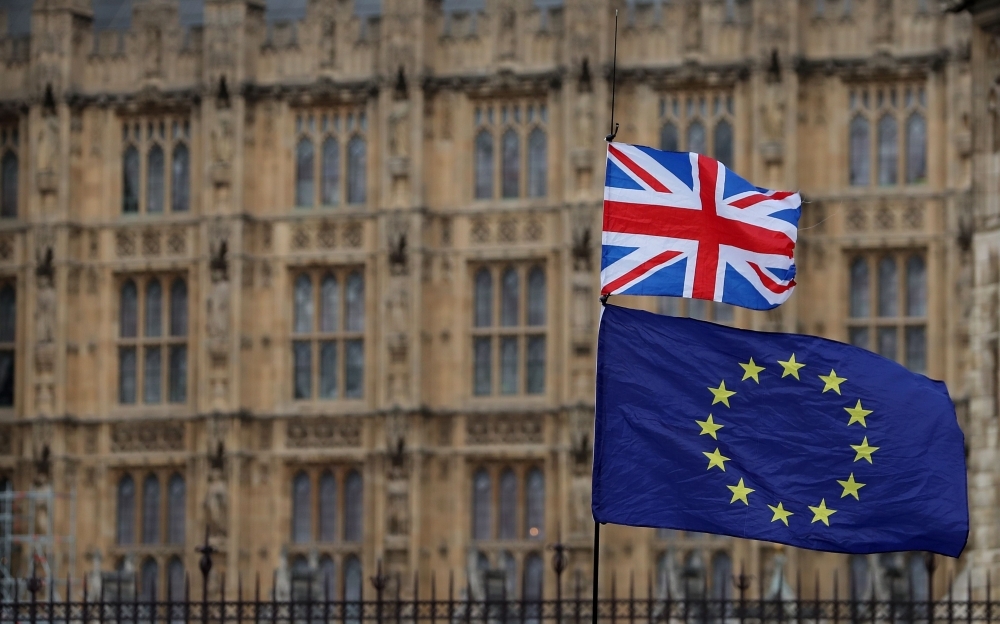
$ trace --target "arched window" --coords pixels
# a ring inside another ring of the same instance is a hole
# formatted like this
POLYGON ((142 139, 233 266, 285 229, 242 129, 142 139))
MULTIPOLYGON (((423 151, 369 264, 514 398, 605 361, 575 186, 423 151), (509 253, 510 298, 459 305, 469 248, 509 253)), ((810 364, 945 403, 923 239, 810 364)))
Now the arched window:
POLYGON ((347 201, 351 204, 358 204, 366 202, 366 142, 361 136, 354 136, 349 142, 347 148, 348 156, 347 171, 348 178, 347 201))
POLYGON ((712 575, 711 598, 717 600, 729 600, 732 596, 730 586, 732 579, 732 560, 730 556, 727 552, 721 551, 715 554, 712 558, 712 575))
POLYGON ((677 126, 672 122, 667 122, 662 126, 660 134, 660 146, 661 150, 670 151, 679 151, 679 136, 677 126))
POLYGON ((926 122, 924 116, 917 112, 913 112, 907 120, 906 125, 906 182, 911 184, 925 182, 927 177, 926 154, 926 122))
POLYGON ((312 282, 308 274, 303 273, 296 278, 294 290, 294 333, 311 333, 313 328, 313 305, 312 282))
POLYGON ((149 346, 144 348, 143 397, 143 402, 147 404, 156 404, 161 402, 162 398, 162 354, 160 346, 149 346))
POLYGON ((544 270, 540 267, 533 267, 530 271, 528 277, 528 315, 527 324, 530 326, 540 326, 546 324, 546 280, 544 270))
POLYGON ((173 150, 171 180, 171 212, 187 212, 190 207, 190 156, 188 146, 179 143, 173 150))
POLYGON ((910 552, 907 559, 909 595, 907 598, 911 601, 920 603, 928 600, 928 573, 926 564, 923 553, 915 552, 910 552))
POLYGON ((14 402, 14 383, 15 353, 14 348, 16 328, 16 295, 14 287, 8 284, 0 287, 0 406, 12 406, 14 402))
POLYGON ((318 571, 322 588, 322 599, 325 601, 334 600, 336 592, 336 567, 332 558, 328 555, 324 555, 320 558, 318 571))
POLYGON ((332 274, 326 274, 323 278, 321 287, 320 314, 320 331, 325 332, 335 332, 339 330, 340 291, 336 277, 332 274))
POLYGON ((899 283, 896 259, 888 255, 880 260, 878 266, 878 316, 883 317, 897 317, 899 312, 899 283))
POLYGON ((153 279, 146 285, 145 336, 150 337, 158 337, 162 335, 163 297, 162 288, 159 280, 153 279))
POLYGON ((906 264, 907 298, 907 316, 918 317, 926 316, 926 301, 927 297, 926 268, 925 261, 921 255, 916 254, 909 257, 906 264))
POLYGON ((307 472, 301 471, 295 475, 292 484, 292 542, 297 543, 309 543, 312 539, 312 524, 311 483, 307 472))
MULTIPOLYGON (((345 368, 344 393, 346 398, 361 398, 363 394, 364 370, 364 357, 363 338, 345 339, 345 368)), ((346 279, 345 306, 346 310, 345 321, 345 330, 349 332, 364 332, 365 319, 364 282, 361 272, 352 272, 346 279)))
POLYGON ((528 472, 526 480, 526 502, 525 513, 527 536, 532 539, 540 539, 544 538, 545 506, 545 487, 544 476, 541 470, 537 468, 533 468, 528 472))
POLYGON ((859 113, 851 122, 849 132, 849 176, 850 184, 856 186, 868 185, 870 178, 870 125, 867 119, 859 113))
POLYGON ((704 596, 705 582, 705 564, 701 552, 696 550, 688 553, 684 563, 684 568, 681 574, 684 583, 683 592, 686 598, 700 598, 704 596))
POLYGON ((176 278, 171 285, 170 320, 170 335, 174 337, 181 337, 187 335, 188 322, 188 296, 185 279, 180 278, 176 278))
POLYGON ((480 469, 473 476, 472 509, 472 536, 474 540, 488 540, 492 538, 492 486, 490 476, 484 469, 480 469))
POLYGON ((312 141, 307 138, 302 138, 296 148, 296 187, 295 196, 296 206, 311 207, 314 201, 314 147, 312 141))
POLYGON ((509 129, 502 135, 502 159, 501 166, 502 194, 502 198, 515 198, 519 196, 520 154, 520 147, 519 138, 515 130, 509 129))
POLYGON ((157 599, 158 571, 158 566, 154 557, 147 557, 142 564, 141 573, 139 600, 146 602, 151 602, 157 599))
POLYGON ((898 181, 898 125, 895 117, 887 113, 878 121, 878 185, 895 185, 898 181))
POLYGON ((544 197, 547 193, 547 138, 545 132, 540 128, 535 127, 530 133, 528 137, 528 197, 544 197))
POLYGON ((492 326, 493 298, 493 293, 492 276, 490 272, 487 268, 482 268, 476 273, 475 280, 474 307, 474 325, 477 327, 487 327, 492 326))
POLYGON ((7 151, 0 162, 0 218, 16 218, 18 211, 18 173, 19 169, 17 156, 13 152, 7 151))
POLYGON ((871 588, 870 573, 869 563, 866 555, 850 555, 850 587, 852 600, 861 600, 866 598, 871 588))
POLYGON ((121 292, 120 309, 120 336, 124 338, 137 336, 138 328, 138 294, 136 285, 134 281, 130 279, 124 282, 121 292))
POLYGON ((351 470, 345 478, 344 525, 344 539, 348 542, 361 542, 363 535, 363 499, 362 476, 355 470, 351 470))
POLYGON ((519 276, 517 270, 511 266, 504 272, 502 281, 501 300, 501 325, 507 327, 520 325, 519 315, 520 307, 520 289, 519 276))
POLYGON ((185 595, 185 572, 183 563, 179 557, 175 556, 169 560, 167 567, 167 575, 168 589, 167 598, 172 602, 184 601, 185 595))
POLYGON ((167 543, 175 545, 183 545, 185 541, 186 521, 186 486, 184 478, 179 474, 173 474, 168 482, 167 509, 167 543))
MULTIPOLYGON (((172 344, 169 348, 169 368, 168 372, 169 400, 174 403, 182 403, 186 401, 187 362, 187 344, 172 344)), ((171 285, 170 306, 170 336, 175 337, 182 337, 187 335, 188 323, 188 295, 185 281, 181 278, 176 278, 171 285)))
POLYGON ((326 137, 322 147, 322 157, 321 200, 323 205, 339 205, 340 193, 340 175, 339 142, 333 137, 326 137))
POLYGON ((123 213, 137 213, 139 209, 139 173, 140 167, 138 150, 133 146, 129 146, 125 151, 123 155, 122 176, 122 207, 123 213))
POLYGON ((850 270, 850 316, 856 318, 862 318, 870 316, 871 311, 870 300, 870 286, 869 265, 867 259, 863 257, 858 257, 852 262, 850 270))
POLYGON ((146 213, 162 213, 164 209, 165 179, 165 159, 163 149, 158 145, 154 145, 149 151, 147 157, 147 179, 146 188, 147 192, 146 213))
POLYGON ((364 330, 365 309, 364 308, 364 281, 361 273, 356 271, 349 274, 346 281, 346 320, 345 327, 348 332, 360 332, 364 330))
POLYGON ((493 137, 487 130, 481 130, 475 140, 475 199, 488 199, 493 197, 493 177, 494 173, 493 137))
POLYGON ((149 474, 143 483, 142 526, 142 544, 155 544, 160 542, 160 484, 158 479, 155 475, 149 474))
POLYGON ((336 542, 337 489, 337 485, 334 475, 327 470, 320 476, 319 489, 319 542, 336 542))
POLYGON ((707 154, 707 140, 705 127, 701 121, 694 121, 688 126, 687 133, 687 151, 702 154, 707 154))
MULTIPOLYGON (((120 346, 119 351, 119 401, 124 404, 130 404, 135 402, 137 393, 136 346, 120 346)), ((135 338, 138 334, 138 294, 135 282, 128 279, 122 286, 120 302, 120 337, 125 338, 135 338)))
POLYGON ((508 551, 502 551, 499 556, 499 565, 504 574, 504 589, 506 593, 506 597, 510 599, 517 596, 517 562, 513 555, 508 551))
MULTIPOLYGON (((541 601, 543 593, 544 571, 544 565, 541 556, 536 553, 531 553, 525 558, 524 571, 524 599, 528 601, 541 601)), ((536 620, 538 613, 534 613, 536 620)))
POLYGON ((517 479, 513 471, 508 468, 503 471, 500 478, 499 505, 499 539, 517 539, 517 526, 517 479))
POLYGON ((660 554, 657 560, 656 569, 656 590, 655 594, 658 599, 665 599, 669 596, 673 597, 676 588, 672 587, 671 577, 673 572, 673 564, 672 555, 668 550, 660 554))
POLYGON ((529 335, 527 338, 526 393, 531 394, 540 394, 544 392, 545 380, 546 348, 546 338, 544 334, 539 335, 529 335))
POLYGON ((344 589, 344 599, 349 602, 357 602, 362 600, 362 573, 360 561, 355 555, 351 555, 345 560, 344 569, 345 586, 344 589))
POLYGON ((731 169, 733 167, 734 151, 734 137, 733 128, 729 121, 723 119, 718 122, 715 127, 713 140, 714 146, 714 157, 723 163, 726 167, 731 169))
POLYGON ((130 545, 135 543, 136 492, 133 478, 129 475, 125 475, 121 479, 118 486, 117 503, 117 543, 121 545, 130 545))

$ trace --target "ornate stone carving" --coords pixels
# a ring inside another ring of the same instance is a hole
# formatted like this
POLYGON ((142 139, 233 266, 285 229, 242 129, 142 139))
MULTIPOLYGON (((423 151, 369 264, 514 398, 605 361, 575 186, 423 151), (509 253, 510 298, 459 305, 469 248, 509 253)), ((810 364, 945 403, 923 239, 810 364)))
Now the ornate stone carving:
POLYGON ((160 27, 156 26, 151 26, 146 29, 144 36, 144 53, 143 57, 145 73, 146 77, 156 77, 160 75, 162 71, 162 32, 160 27))
POLYGON ((228 269, 228 240, 222 239, 215 242, 211 251, 210 269, 211 283, 207 301, 207 325, 206 329, 209 351, 213 358, 225 358, 228 353, 228 343, 230 320, 230 285, 228 269))
POLYGON ((128 230, 121 230, 116 233, 116 254, 120 257, 130 257, 135 255, 136 247, 135 232, 128 230))
POLYGON ((355 419, 344 417, 333 418, 327 417, 301 418, 288 421, 286 429, 286 444, 288 448, 333 448, 356 447, 360 445, 361 439, 360 423, 355 419))
POLYGON ((205 520, 210 542, 217 548, 224 544, 225 539, 228 534, 228 490, 225 467, 225 455, 223 442, 219 441, 209 459, 208 483, 204 501, 205 520))
POLYGON ((160 233, 157 229, 148 229, 142 232, 142 254, 145 256, 158 256, 161 250, 160 233))
POLYGON ((517 19, 515 7, 508 4, 499 8, 499 18, 497 36, 497 59, 501 61, 514 59, 516 55, 517 39, 516 25, 517 19))
POLYGON ((311 238, 308 227, 304 226, 299 226, 294 229, 291 241, 292 250, 304 250, 311 247, 311 238))
POLYGON ((570 450, 573 463, 573 471, 576 476, 585 476, 589 474, 590 461, 592 457, 592 438, 594 409, 590 407, 580 405, 571 409, 569 414, 570 434, 570 450))
POLYGON ((490 229, 489 222, 484 218, 480 217, 473 220, 471 228, 471 235, 472 241, 478 243, 487 242, 490 238, 490 229))
POLYGON ((362 238, 362 224, 358 222, 350 222, 346 227, 344 233, 344 242, 347 247, 353 248, 357 248, 361 246, 362 238))
POLYGON ((57 170, 60 151, 60 142, 59 121, 55 108, 55 104, 52 94, 51 86, 47 86, 45 96, 47 105, 43 106, 43 114, 37 134, 36 153, 36 180, 39 193, 46 195, 56 193, 58 182, 57 170))
POLYGON ((543 417, 539 415, 477 415, 468 417, 466 428, 466 441, 470 444, 539 444, 544 442, 543 417))
POLYGON ((702 46, 702 35, 701 4, 700 0, 687 0, 684 6, 683 33, 684 49, 688 52, 696 52, 701 50, 702 46))
POLYGON ((183 423, 169 422, 150 422, 129 422, 113 424, 111 430, 111 452, 183 451, 185 446, 185 429, 183 423))
POLYGON ((0 455, 11 455, 13 452, 13 428, 9 426, 2 426, 0 429, 0 455))
POLYGON ((174 229, 168 234, 167 243, 167 250, 170 255, 183 255, 186 251, 186 232, 182 229, 174 229))
POLYGON ((874 8, 875 23, 874 26, 874 35, 875 43, 880 44, 888 44, 892 42, 893 38, 894 23, 893 6, 893 0, 876 0, 874 8))

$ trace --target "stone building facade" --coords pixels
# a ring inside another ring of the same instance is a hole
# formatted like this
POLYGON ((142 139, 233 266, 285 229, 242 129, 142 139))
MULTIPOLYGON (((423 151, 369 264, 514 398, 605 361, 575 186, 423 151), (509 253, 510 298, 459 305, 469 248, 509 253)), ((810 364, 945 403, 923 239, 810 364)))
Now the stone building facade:
MULTIPOLYGON (((136 570, 144 594, 175 592, 206 534, 231 590, 238 576, 317 570, 335 595, 372 595, 366 579, 380 563, 407 596, 415 574, 425 589, 453 574, 482 596, 482 570, 500 570, 511 594, 555 593, 547 546, 561 540, 570 555, 563 589, 589 588, 593 529, 589 503, 604 137, 608 130, 615 10, 619 13, 616 103, 617 140, 712 154, 758 185, 803 191, 798 291, 789 303, 767 314, 684 301, 616 298, 616 303, 752 328, 812 333, 866 346, 947 382, 971 441, 975 524, 967 560, 992 565, 997 540, 991 448, 996 437, 994 381, 996 338, 987 327, 996 290, 986 202, 977 202, 973 181, 989 159, 973 121, 993 114, 969 54, 987 41, 966 12, 946 13, 929 0, 200 0, 31 0, 0 15, 0 478, 16 491, 58 492, 42 521, 15 531, 74 537, 53 546, 54 571, 136 570)), ((715 537, 607 526, 602 547, 602 587, 632 575, 656 594, 733 596, 732 575, 745 570, 753 593, 784 595, 927 595, 923 555, 913 553, 851 558, 715 537)), ((14 547, 7 566, 23 575, 30 553, 14 547)), ((966 569, 949 561, 938 572, 966 569)))

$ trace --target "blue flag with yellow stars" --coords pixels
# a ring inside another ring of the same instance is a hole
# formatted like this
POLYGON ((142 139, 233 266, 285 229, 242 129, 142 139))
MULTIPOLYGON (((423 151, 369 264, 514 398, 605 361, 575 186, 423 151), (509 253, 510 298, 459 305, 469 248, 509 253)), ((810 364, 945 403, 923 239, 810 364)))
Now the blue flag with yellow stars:
POLYGON ((821 338, 800 335, 761 333, 608 305, 604 308, 599 334, 592 508, 597 522, 694 531, 776 542, 809 549, 849 553, 924 550, 958 558, 966 543, 969 524, 963 435, 945 384, 908 371, 901 365, 866 350, 821 338))

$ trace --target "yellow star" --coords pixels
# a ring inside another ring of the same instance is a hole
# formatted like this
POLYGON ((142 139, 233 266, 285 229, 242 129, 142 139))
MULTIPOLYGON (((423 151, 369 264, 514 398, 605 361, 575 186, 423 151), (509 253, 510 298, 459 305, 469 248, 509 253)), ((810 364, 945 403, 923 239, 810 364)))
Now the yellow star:
POLYGON ((716 432, 720 429, 724 427, 723 425, 714 423, 713 416, 714 415, 710 414, 705 421, 695 421, 701 428, 701 433, 698 435, 710 435, 712 438, 717 440, 716 432))
POLYGON ((854 461, 857 461, 863 457, 871 464, 872 463, 872 455, 879 447, 870 446, 867 441, 867 437, 865 436, 861 445, 850 445, 855 450, 857 454, 854 461))
POLYGON ((748 364, 740 363, 740 366, 744 369, 744 374, 741 381, 745 381, 752 378, 755 382, 759 384, 759 373, 766 369, 756 364, 751 356, 748 364))
POLYGON ((866 410, 862 408, 861 401, 859 400, 854 408, 843 408, 849 413, 851 417, 849 421, 848 426, 858 421, 863 427, 867 427, 865 419, 867 415, 871 414, 873 410, 866 410))
POLYGON ((741 478, 737 485, 731 485, 727 486, 733 493, 731 504, 739 500, 743 502, 747 505, 749 504, 747 496, 756 490, 745 487, 743 478, 741 478))
POLYGON ((814 513, 814 517, 812 523, 819 521, 822 521, 825 525, 830 526, 829 522, 829 518, 836 510, 827 508, 825 504, 825 499, 822 499, 819 506, 807 506, 814 513))
POLYGON ((774 513, 771 522, 780 520, 788 527, 788 517, 795 514, 792 512, 788 511, 783 508, 783 504, 780 502, 775 506, 768 505, 769 509, 774 513))
POLYGON ((848 379, 838 376, 832 368, 828 376, 819 375, 819 378, 824 381, 825 385, 822 392, 824 393, 830 390, 834 390, 838 395, 841 394, 840 385, 848 379))
POLYGON ((724 461, 730 461, 730 458, 723 456, 717 447, 713 453, 703 452, 703 453, 709 460, 708 470, 715 466, 719 467, 723 471, 725 471, 724 461))
POLYGON ((858 492, 860 488, 865 486, 866 484, 855 481, 853 473, 851 473, 848 480, 836 480, 844 489, 841 498, 851 494, 856 500, 859 500, 858 492))
POLYGON ((718 388, 707 388, 714 395, 713 398, 712 405, 719 403, 724 403, 726 407, 730 407, 729 398, 737 393, 726 389, 724 379, 718 388))
POLYGON ((777 361, 783 368, 782 378, 790 375, 794 377, 798 380, 800 379, 798 370, 806 365, 796 362, 794 352, 787 361, 777 361))

